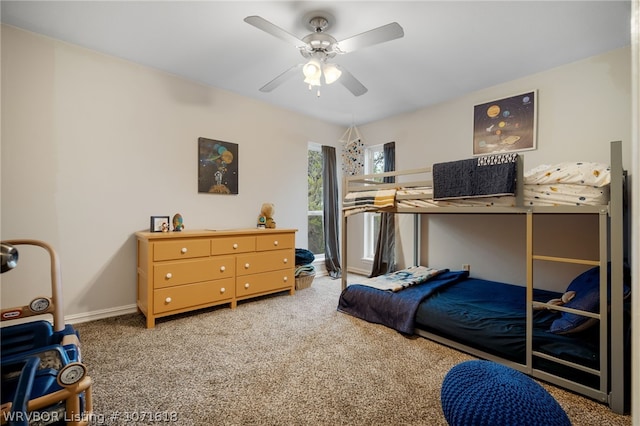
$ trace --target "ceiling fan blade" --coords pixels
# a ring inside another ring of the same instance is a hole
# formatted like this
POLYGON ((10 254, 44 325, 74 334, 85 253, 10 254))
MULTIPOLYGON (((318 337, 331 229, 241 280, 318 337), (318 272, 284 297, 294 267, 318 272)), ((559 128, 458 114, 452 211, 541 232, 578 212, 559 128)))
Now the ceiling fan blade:
POLYGON ((348 71, 344 67, 337 65, 342 73, 338 81, 339 81, 355 96, 360 96, 366 93, 368 90, 365 86, 348 71))
POLYGON ((398 23, 394 22, 389 24, 373 29, 338 42, 339 51, 342 53, 348 53, 362 48, 381 43, 403 37, 404 33, 403 28, 398 23))
POLYGON ((250 24, 259 29, 260 29, 297 47, 302 46, 305 44, 303 41, 283 29, 279 27, 259 16, 249 16, 244 19, 244 21, 250 24))
POLYGON ((271 81, 269 82, 259 89, 262 92, 270 92, 292 77, 296 74, 298 70, 300 70, 303 64, 295 65, 282 73, 271 81))

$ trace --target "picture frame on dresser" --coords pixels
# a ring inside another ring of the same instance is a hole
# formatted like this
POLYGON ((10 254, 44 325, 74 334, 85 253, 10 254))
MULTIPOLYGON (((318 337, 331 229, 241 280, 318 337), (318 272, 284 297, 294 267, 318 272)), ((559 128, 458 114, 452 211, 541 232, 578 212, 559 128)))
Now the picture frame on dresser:
POLYGON ((169 216, 150 216, 150 232, 167 232, 164 230, 168 230, 170 220, 169 216), (162 228, 164 223, 164 229, 162 228))

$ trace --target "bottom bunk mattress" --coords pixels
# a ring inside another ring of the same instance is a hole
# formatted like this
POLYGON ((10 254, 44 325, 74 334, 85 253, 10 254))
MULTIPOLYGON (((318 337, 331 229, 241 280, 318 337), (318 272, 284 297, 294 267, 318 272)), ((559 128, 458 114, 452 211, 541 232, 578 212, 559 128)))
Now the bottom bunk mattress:
MULTIPOLYGON (((455 341, 514 362, 526 363, 526 287, 473 278, 468 278, 452 287, 436 293, 422 302, 417 309, 415 321, 416 328, 437 334, 455 341)), ((556 311, 544 309, 533 311, 533 349, 551 355, 597 369, 599 358, 598 327, 592 327, 580 332, 567 335, 551 333, 550 329, 553 321, 559 317, 556 311)), ((559 298, 563 294, 534 288, 533 300, 543 302, 559 298)))
MULTIPOLYGON (((425 282, 397 292, 379 290, 365 285, 351 284, 341 294, 337 310, 371 322, 382 324, 405 334, 424 335, 423 331, 512 362, 526 365, 526 287, 468 277, 467 271, 450 271, 436 276, 425 282)), ((582 330, 564 334, 550 332, 552 325, 560 316, 559 312, 547 309, 533 310, 533 327, 532 344, 533 350, 596 370, 599 370, 599 326, 592 326, 582 330)), ((533 368, 540 369, 595 388, 600 380, 595 376, 540 357, 533 357, 533 368)), ((538 289, 533 290, 533 301, 545 302, 562 297, 562 293, 538 289)), ((625 336, 629 330, 625 325, 625 336)))

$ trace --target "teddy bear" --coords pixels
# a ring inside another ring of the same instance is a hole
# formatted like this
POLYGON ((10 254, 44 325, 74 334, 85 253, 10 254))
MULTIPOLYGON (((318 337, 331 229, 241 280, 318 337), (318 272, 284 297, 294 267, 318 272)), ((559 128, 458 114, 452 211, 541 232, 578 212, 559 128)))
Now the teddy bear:
POLYGON ((276 223, 273 218, 275 211, 275 206, 271 203, 263 203, 261 207, 260 214, 258 217, 258 222, 257 226, 260 228, 276 228, 276 223))

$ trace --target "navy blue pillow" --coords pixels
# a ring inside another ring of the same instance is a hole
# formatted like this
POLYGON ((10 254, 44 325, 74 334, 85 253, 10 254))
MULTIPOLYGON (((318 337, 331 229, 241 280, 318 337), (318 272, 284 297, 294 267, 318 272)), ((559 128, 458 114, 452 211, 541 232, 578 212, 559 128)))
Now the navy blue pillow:
MULTIPOLYGON (((596 266, 580 274, 571 282, 565 291, 575 291, 576 295, 572 300, 562 306, 591 312, 598 312, 600 302, 599 291, 600 266, 596 266)), ((595 324, 599 320, 592 318, 566 312, 562 312, 560 318, 554 320, 550 328, 551 332, 559 334, 575 333, 586 329, 595 324)), ((624 284, 623 288, 625 299, 630 293, 628 269, 624 267, 624 284)), ((610 301, 610 280, 611 272, 609 263, 607 272, 608 288, 608 298, 610 301)))

